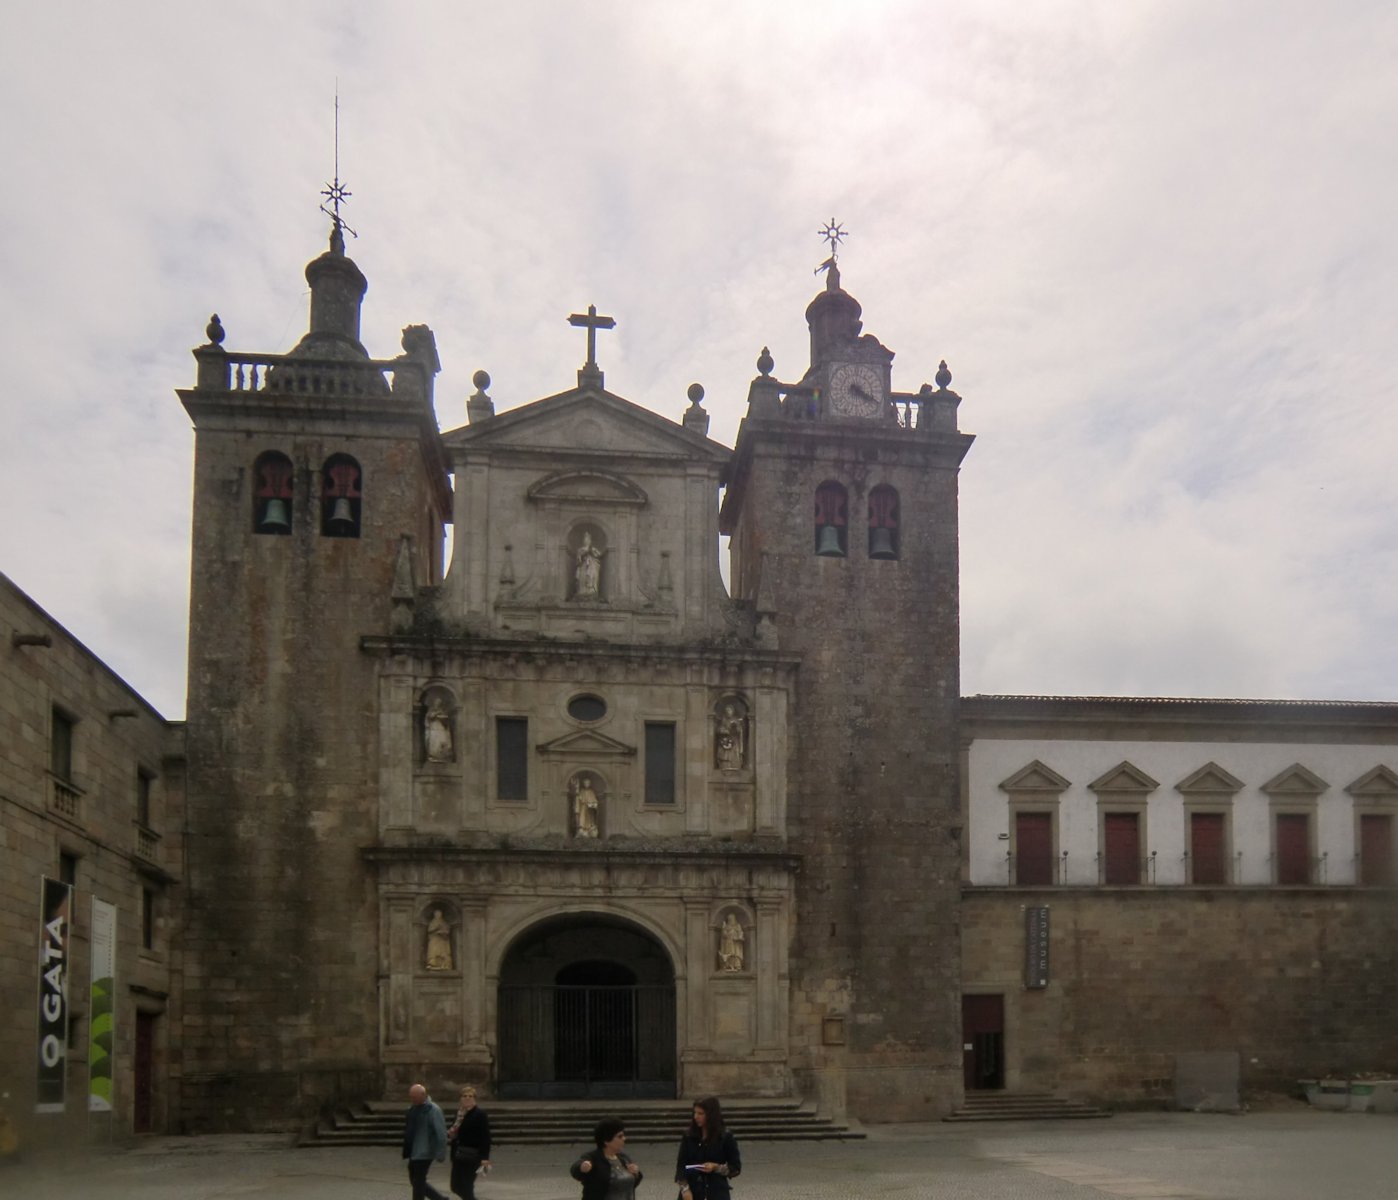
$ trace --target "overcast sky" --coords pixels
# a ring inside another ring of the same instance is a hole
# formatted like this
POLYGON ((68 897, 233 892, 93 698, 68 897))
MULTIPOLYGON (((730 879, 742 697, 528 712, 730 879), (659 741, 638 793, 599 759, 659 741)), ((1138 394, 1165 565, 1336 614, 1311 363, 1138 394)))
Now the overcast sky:
POLYGON ((593 302, 619 322, 598 344, 609 389, 678 420, 691 381, 705 384, 713 437, 732 445, 760 347, 770 345, 779 378, 798 378, 808 359, 804 307, 818 287, 819 226, 833 216, 851 231, 841 257, 843 285, 863 303, 865 328, 895 351, 894 387, 914 391, 947 358, 975 444, 961 472, 963 692, 1398 699, 1398 7, 1390 1, 947 2, 545 3, 53 3, 8 6, 0 52, 0 415, 0 569, 170 717, 183 714, 192 433, 173 389, 194 384, 193 348, 217 310, 233 350, 288 351, 306 327, 305 263, 325 247, 318 192, 333 173, 333 93, 340 91, 340 173, 350 188, 351 254, 369 278, 362 338, 375 358, 396 355, 403 325, 431 324, 443 363, 436 400, 444 429, 462 424, 473 371, 488 369, 498 411, 571 387, 584 347, 565 317, 593 302))

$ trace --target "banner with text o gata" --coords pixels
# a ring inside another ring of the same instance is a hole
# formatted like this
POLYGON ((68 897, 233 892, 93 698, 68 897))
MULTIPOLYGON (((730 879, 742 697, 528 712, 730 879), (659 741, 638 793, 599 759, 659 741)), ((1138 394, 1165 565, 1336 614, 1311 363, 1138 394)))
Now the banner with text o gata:
POLYGON ((41 881, 41 924, 39 939, 38 1036, 36 1111, 41 1113, 64 1112, 66 1087, 68 1006, 68 972, 73 894, 71 885, 44 877, 41 881))

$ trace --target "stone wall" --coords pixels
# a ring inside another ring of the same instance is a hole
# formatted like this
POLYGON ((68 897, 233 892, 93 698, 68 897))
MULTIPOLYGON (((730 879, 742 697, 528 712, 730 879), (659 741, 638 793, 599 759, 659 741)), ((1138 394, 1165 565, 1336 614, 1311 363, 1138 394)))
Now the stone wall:
POLYGON ((377 905, 371 876, 360 855, 379 832, 377 662, 359 649, 363 636, 388 632, 395 572, 404 536, 416 539, 419 584, 427 579, 433 497, 418 415, 411 405, 386 396, 290 400, 195 390, 180 394, 196 423, 190 638, 188 922, 183 979, 186 1014, 181 1064, 182 1127, 187 1130, 281 1129, 313 1119, 345 1078, 371 1077, 378 1064, 377 905), (319 467, 336 452, 354 455, 363 472, 362 528, 356 538, 322 537, 317 503, 319 467), (277 537, 252 532, 252 465, 263 451, 280 451, 295 464, 291 534, 277 537))
POLYGON ((826 1108, 870 1120, 926 1119, 950 1110, 960 1093, 957 926, 959 827, 956 719, 959 691, 956 464, 970 439, 918 434, 884 423, 754 422, 750 417, 738 441, 739 474, 724 507, 736 544, 733 578, 752 580, 759 617, 771 606, 780 650, 801 655, 791 741, 790 846, 802 857, 792 969, 792 1060, 801 1090, 826 1108), (816 488, 829 478, 849 489, 849 556, 824 557, 814 554, 813 505, 816 488), (869 559, 862 526, 868 492, 881 483, 897 488, 901 510, 899 560, 869 559))
POLYGON ((963 991, 1005 995, 1007 1088, 1057 1091, 1115 1105, 1165 1104, 1172 1097, 1175 1055, 1203 1051, 1235 1051, 1241 1056, 1242 1092, 1294 1091, 1297 1078, 1371 1070, 1398 1071, 1398 938, 1398 894, 1391 890, 1292 888, 1226 889, 967 889, 962 902, 963 991), (1051 983, 1043 990, 1023 989, 1024 907, 1041 905, 1051 909, 1051 983))
POLYGON ((5 577, 0 575, 0 853, 0 1091, 0 1104, 20 1127, 22 1141, 71 1145, 74 1140, 125 1138, 133 1132, 135 1100, 135 1031, 138 1011, 154 1019, 150 1128, 165 1129, 168 1098, 164 1077, 169 1055, 172 936, 178 924, 183 799, 179 734, 125 683, 5 577), (59 879, 61 854, 74 861, 74 890, 67 976, 70 1028, 66 1060, 66 1094, 63 1112, 36 1114, 41 879, 59 879), (112 1050, 113 1111, 88 1112, 92 899, 116 906, 117 926, 112 1050), (62 781, 51 770, 52 711, 57 706, 73 723, 71 775, 62 781), (149 778, 150 811, 146 823, 137 823, 138 776, 149 778), (148 890, 152 898, 151 945, 144 945, 143 897, 148 890), (15 639, 47 638, 47 644, 16 644, 15 639))

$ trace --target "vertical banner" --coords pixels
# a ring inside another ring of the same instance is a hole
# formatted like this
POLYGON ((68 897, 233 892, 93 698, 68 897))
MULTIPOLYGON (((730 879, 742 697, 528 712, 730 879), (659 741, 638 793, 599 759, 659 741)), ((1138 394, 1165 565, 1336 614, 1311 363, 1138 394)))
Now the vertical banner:
POLYGON ((42 1113, 62 1113, 65 1107, 66 1057, 68 1014, 68 962, 70 945, 72 886, 46 877, 41 880, 41 925, 39 933, 39 955, 37 1097, 36 1111, 42 1113))
POLYGON ((1025 907, 1025 965, 1024 986, 1029 989, 1047 988, 1049 980, 1049 907, 1025 907))
POLYGON ((92 1112, 108 1112, 112 1111, 115 1016, 115 980, 117 907, 93 897, 92 902, 91 938, 90 1029, 88 1057, 89 1069, 88 1109, 92 1112))

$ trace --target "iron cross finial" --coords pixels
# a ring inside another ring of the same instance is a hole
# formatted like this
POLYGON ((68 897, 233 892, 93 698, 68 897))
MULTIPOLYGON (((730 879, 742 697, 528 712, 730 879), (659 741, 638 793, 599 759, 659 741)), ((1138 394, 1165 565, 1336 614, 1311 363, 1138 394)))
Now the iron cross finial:
POLYGON ((353 193, 341 182, 338 172, 339 114, 338 86, 337 84, 335 98, 334 146, 334 178, 332 182, 328 182, 320 194, 328 200, 331 206, 327 208, 325 204, 320 204, 320 210, 333 220, 335 233, 346 231, 357 238, 357 234, 343 219, 340 212, 340 207, 353 193))
POLYGON ((817 233, 829 245, 830 251, 829 259, 817 270, 836 265, 840 245, 844 239, 848 235, 843 226, 832 217, 817 233))

